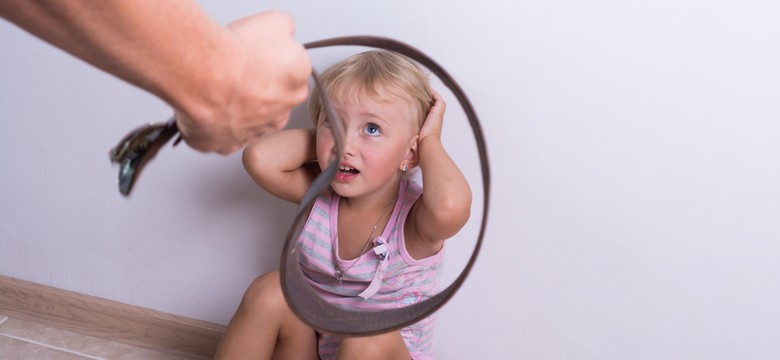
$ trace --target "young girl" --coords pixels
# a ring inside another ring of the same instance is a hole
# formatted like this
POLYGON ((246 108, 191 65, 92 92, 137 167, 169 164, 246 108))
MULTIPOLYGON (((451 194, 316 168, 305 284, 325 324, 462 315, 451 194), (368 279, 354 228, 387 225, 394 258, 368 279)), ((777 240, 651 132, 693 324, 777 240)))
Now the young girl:
MULTIPOLYGON (((318 91, 326 91, 332 98, 335 109, 345 123, 344 154, 330 190, 318 196, 301 236, 301 266, 312 286, 327 300, 345 307, 370 310, 403 307, 422 301, 437 291, 444 241, 458 232, 470 216, 471 191, 463 175, 444 149, 440 140, 445 104, 416 65, 404 57, 388 51, 370 51, 353 56, 335 65, 322 74, 323 89, 313 89, 308 107, 317 129, 294 129, 268 134, 244 150, 244 164, 248 172, 261 187, 278 197, 298 204, 318 172, 329 164, 334 141, 330 126, 318 100, 318 91), (418 165, 421 169, 425 192, 406 175, 418 165)), ((247 291, 225 334, 216 358, 237 359, 431 359, 433 318, 429 317, 401 330, 368 337, 339 337, 315 332, 294 315, 283 298, 278 271, 257 278, 247 291)))

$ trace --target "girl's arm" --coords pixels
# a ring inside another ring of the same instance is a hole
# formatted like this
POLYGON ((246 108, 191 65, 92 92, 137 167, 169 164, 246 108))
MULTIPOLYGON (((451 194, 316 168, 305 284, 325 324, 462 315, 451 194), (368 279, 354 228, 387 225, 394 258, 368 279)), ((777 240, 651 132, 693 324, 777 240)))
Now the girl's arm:
POLYGON ((275 196, 298 204, 320 170, 317 163, 312 161, 316 159, 315 136, 314 129, 291 129, 267 134, 245 148, 243 155, 243 164, 250 176, 264 189, 275 196))
POLYGON ((414 255, 431 255, 439 251, 444 241, 454 235, 464 226, 470 215, 471 202, 472 198, 470 186, 458 167, 445 150, 441 142, 441 130, 446 105, 438 93, 434 93, 435 102, 428 115, 419 133, 418 146, 418 154, 422 171, 424 189, 423 194, 414 206, 412 214, 414 222, 414 228, 419 238, 420 249, 410 249, 414 255))

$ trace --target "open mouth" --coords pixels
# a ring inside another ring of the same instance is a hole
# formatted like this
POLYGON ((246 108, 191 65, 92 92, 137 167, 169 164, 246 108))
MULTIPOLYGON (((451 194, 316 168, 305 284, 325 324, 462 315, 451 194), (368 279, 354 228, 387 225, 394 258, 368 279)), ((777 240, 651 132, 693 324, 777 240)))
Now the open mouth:
POLYGON ((339 172, 342 174, 349 175, 359 174, 357 173, 361 172, 354 168, 346 166, 340 166, 339 168, 339 172))

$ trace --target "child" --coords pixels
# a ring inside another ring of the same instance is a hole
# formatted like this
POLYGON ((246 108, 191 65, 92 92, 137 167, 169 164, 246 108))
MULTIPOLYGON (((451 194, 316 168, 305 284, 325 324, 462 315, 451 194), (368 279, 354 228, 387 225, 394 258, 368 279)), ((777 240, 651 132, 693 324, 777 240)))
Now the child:
MULTIPOLYGON (((313 89, 308 107, 317 129, 294 129, 268 134, 244 150, 244 164, 248 172, 261 187, 279 198, 298 203, 318 173, 329 164, 334 141, 330 126, 318 100, 318 91, 326 91, 332 98, 335 109, 344 122, 344 154, 330 189, 318 197, 301 235, 301 266, 316 291, 327 300, 345 307, 370 310, 402 307, 422 301, 436 292, 445 241, 460 230, 470 216, 471 192, 466 179, 444 149, 440 140, 445 105, 440 96, 431 89, 427 78, 414 63, 402 56, 388 51, 370 51, 353 56, 333 66, 321 75, 323 89, 313 89), (407 174, 419 164, 426 193, 407 174)), ((339 337, 317 333, 302 322, 291 312, 282 295, 278 271, 260 276, 250 287, 228 327, 216 358, 308 359, 431 359, 433 317, 397 331, 366 337, 339 337)))

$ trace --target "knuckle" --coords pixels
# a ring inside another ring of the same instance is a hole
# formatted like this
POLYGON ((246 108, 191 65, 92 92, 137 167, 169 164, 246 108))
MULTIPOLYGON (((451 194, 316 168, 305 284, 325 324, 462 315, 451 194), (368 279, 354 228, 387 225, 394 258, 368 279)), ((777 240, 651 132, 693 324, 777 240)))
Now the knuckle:
POLYGON ((281 11, 271 10, 263 13, 267 21, 271 22, 274 27, 277 27, 281 30, 292 32, 295 28, 295 24, 293 19, 291 15, 287 13, 281 11))

